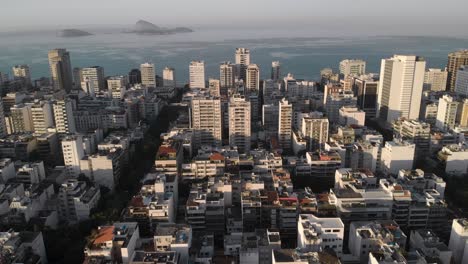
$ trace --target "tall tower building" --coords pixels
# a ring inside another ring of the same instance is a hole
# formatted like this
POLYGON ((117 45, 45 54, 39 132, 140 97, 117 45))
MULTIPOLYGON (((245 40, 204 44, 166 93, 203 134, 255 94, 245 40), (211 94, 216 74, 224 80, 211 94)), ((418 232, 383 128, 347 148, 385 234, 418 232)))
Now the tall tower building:
POLYGON ((366 73, 366 62, 362 60, 351 60, 347 59, 341 61, 339 66, 340 70, 340 74, 344 76, 353 75, 362 75, 366 73))
POLYGON ((138 69, 132 69, 129 73, 129 83, 132 85, 136 84, 140 84, 141 82, 141 71, 138 69))
POLYGON ((259 91, 260 75, 260 70, 257 64, 249 64, 247 68, 246 84, 245 85, 246 89, 250 91, 259 91))
POLYGON ((27 85, 31 85, 31 78, 30 69, 28 65, 17 65, 12 68, 14 78, 16 79, 23 80, 27 85))
POLYGON ((455 92, 464 96, 468 96, 468 65, 464 66, 462 66, 458 69, 457 74, 455 86, 455 89, 454 87, 455 92))
POLYGON ((122 99, 125 94, 128 81, 126 76, 112 76, 107 79, 107 87, 112 96, 112 98, 118 99, 122 99))
POLYGON ((6 135, 7 133, 5 121, 5 116, 4 111, 3 100, 4 99, 0 98, 0 137, 2 137, 6 135))
POLYGON ((70 54, 64 49, 54 49, 49 51, 48 56, 49 64, 52 80, 53 87, 57 90, 64 90, 67 92, 69 92, 73 86, 72 70, 71 65, 70 54))
POLYGON ((222 121, 221 100, 217 98, 209 97, 196 97, 192 99, 191 110, 191 126, 194 131, 194 136, 195 146, 199 147, 202 145, 211 145, 220 146, 222 139, 222 121))
POLYGON ((73 79, 74 89, 78 89, 77 90, 81 89, 81 82, 83 81, 81 73, 81 68, 77 67, 73 68, 73 79))
POLYGON ((377 116, 389 123, 401 117, 412 119, 417 119, 419 115, 425 71, 426 62, 421 57, 413 56, 396 55, 388 59, 383 59, 381 65, 380 78, 378 96, 378 103, 377 116))
POLYGON ((463 127, 467 128, 468 126, 468 99, 464 99, 463 101, 464 102, 460 104, 460 107, 462 107, 462 110, 460 114, 460 126, 463 127))
POLYGON ((35 133, 40 134, 46 133, 48 128, 53 128, 54 126, 54 117, 52 109, 52 105, 50 101, 38 101, 40 102, 35 102, 31 107, 31 111, 32 121, 35 133))
POLYGON ((220 66, 220 87, 223 89, 234 87, 235 79, 235 65, 230 62, 222 62, 220 66))
POLYGON ((56 129, 58 133, 72 133, 70 134, 76 133, 76 129, 74 117, 73 112, 72 102, 70 100, 66 99, 67 100, 60 100, 55 102, 53 106, 54 118, 56 126, 56 129))
POLYGON ((105 84, 104 71, 103 67, 97 66, 93 66, 91 67, 83 68, 81 69, 81 73, 82 81, 88 80, 93 82, 93 86, 96 94, 103 90, 105 90, 105 84))
POLYGON ((237 146, 239 152, 244 153, 248 152, 250 150, 251 138, 251 106, 249 101, 238 95, 234 95, 231 99, 229 103, 229 140, 230 146, 235 147, 237 146))
POLYGON ((438 109, 437 113, 436 122, 436 126, 440 129, 452 129, 455 127, 457 115, 458 107, 460 103, 457 101, 452 97, 448 95, 444 95, 443 97, 439 99, 438 109))
POLYGON ((237 67, 237 73, 238 79, 244 80, 245 82, 246 78, 246 74, 247 66, 250 65, 250 50, 245 48, 237 48, 235 54, 235 63, 237 67))
POLYGON ((448 75, 447 90, 454 91, 455 89, 455 85, 457 77, 457 70, 464 65, 468 65, 468 50, 460 50, 455 52, 449 53, 448 58, 447 69, 448 75))
POLYGON ((163 71, 163 86, 168 87, 176 87, 176 77, 175 70, 174 68, 166 67, 165 67, 163 71))
POLYGON ((141 79, 141 84, 142 84, 148 87, 156 87, 156 72, 155 65, 151 63, 145 63, 140 65, 141 79))
POLYGON ((354 86, 353 90, 357 93, 357 104, 359 108, 366 112, 366 116, 372 118, 376 117, 378 93, 378 87, 379 85, 378 76, 370 75, 364 75, 359 77, 354 80, 354 86))
POLYGON ((279 144, 282 148, 287 150, 291 149, 292 124, 292 113, 293 111, 292 106, 284 97, 279 103, 279 110, 278 133, 278 138, 279 144))
POLYGON ((72 177, 78 177, 81 171, 80 168, 80 162, 84 155, 83 145, 83 141, 81 136, 69 136, 61 141, 64 162, 65 168, 68 175, 72 177))
POLYGON ((445 91, 447 87, 447 84, 448 72, 440 69, 434 69, 432 68, 427 71, 426 70, 424 81, 424 90, 441 91, 445 91))
POLYGON ((192 61, 189 66, 189 68, 190 88, 205 88, 206 84, 205 83, 205 70, 204 61, 192 61))
POLYGON ((271 79, 274 81, 278 81, 280 78, 280 62, 278 61, 273 61, 272 64, 271 75, 271 79))

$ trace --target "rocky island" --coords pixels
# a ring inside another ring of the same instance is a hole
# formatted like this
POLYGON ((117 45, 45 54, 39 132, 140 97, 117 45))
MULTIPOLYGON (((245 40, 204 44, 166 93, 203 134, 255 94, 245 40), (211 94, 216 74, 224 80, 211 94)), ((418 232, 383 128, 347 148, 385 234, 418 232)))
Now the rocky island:
POLYGON ((72 37, 80 37, 93 35, 93 34, 82 30, 74 29, 66 29, 59 31, 57 35, 60 37, 67 37, 65 38, 72 37))
POLYGON ((128 33, 144 34, 151 35, 164 35, 180 33, 188 33, 193 32, 193 30, 189 28, 185 27, 167 28, 160 27, 151 23, 147 21, 142 20, 138 20, 140 21, 137 21, 133 29, 126 31, 128 33))

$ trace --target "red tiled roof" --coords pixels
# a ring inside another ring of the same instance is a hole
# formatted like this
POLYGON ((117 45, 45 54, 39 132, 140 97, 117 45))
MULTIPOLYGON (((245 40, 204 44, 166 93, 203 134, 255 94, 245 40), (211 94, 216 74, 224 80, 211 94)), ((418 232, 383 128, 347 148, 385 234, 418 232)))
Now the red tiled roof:
POLYGON ((218 153, 214 153, 210 156, 210 160, 220 160, 224 161, 225 159, 225 158, 222 154, 218 153))
POLYGON ((114 226, 108 226, 106 227, 102 227, 99 231, 99 233, 95 239, 94 238, 93 244, 98 245, 96 244, 101 244, 112 240, 114 236, 113 234, 114 230, 114 226))

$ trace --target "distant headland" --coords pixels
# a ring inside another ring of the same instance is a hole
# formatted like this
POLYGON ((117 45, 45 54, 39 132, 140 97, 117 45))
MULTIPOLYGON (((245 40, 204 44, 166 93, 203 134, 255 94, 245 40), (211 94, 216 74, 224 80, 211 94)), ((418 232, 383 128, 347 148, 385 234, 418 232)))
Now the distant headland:
POLYGON ((82 30, 76 29, 63 29, 65 30, 61 30, 57 35, 60 37, 64 37, 66 38, 73 37, 80 37, 93 35, 93 34, 82 30))
POLYGON ((143 20, 138 20, 140 21, 137 21, 133 29, 125 31, 127 33, 145 34, 148 35, 164 35, 182 33, 186 33, 195 32, 191 29, 186 27, 166 28, 160 27, 147 21, 143 20))

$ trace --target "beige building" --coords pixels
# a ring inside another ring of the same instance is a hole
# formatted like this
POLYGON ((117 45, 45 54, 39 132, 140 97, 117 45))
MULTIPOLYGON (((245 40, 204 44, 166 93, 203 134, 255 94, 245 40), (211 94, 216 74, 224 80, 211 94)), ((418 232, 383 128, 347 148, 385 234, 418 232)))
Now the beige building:
POLYGON ((452 97, 448 95, 444 95, 443 97, 439 99, 438 109, 435 126, 439 128, 440 129, 452 129, 455 127, 459 102, 457 101, 452 97))
POLYGON ((222 62, 220 66, 220 84, 222 88, 227 88, 234 87, 236 70, 235 65, 230 62, 222 62))
POLYGON ((72 103, 71 101, 67 99, 68 100, 62 100, 56 101, 53 105, 54 118, 57 132, 60 133, 75 133, 76 129, 73 111, 72 103))
POLYGON ((249 65, 248 66, 246 72, 246 79, 245 88, 250 91, 259 91, 260 75, 260 70, 258 66, 259 65, 253 64, 249 65))
POLYGON ((141 79, 141 84, 146 86, 149 87, 156 87, 156 69, 154 64, 148 62, 140 65, 141 79))
POLYGON ((104 71, 103 67, 97 66, 91 66, 93 67, 82 68, 81 71, 81 75, 82 81, 88 80, 93 82, 93 85, 95 94, 99 93, 100 91, 105 89, 105 86, 104 71))
POLYGON ((251 64, 250 55, 250 50, 245 48, 237 48, 235 54, 235 63, 237 67, 237 75, 238 79, 246 80, 246 74, 247 66, 251 64))
POLYGON ((15 65, 12 69, 13 73, 13 77, 16 79, 22 80, 26 83, 24 84, 30 85, 31 83, 31 78, 30 69, 28 65, 15 65))
POLYGON ((232 97, 229 103, 229 142, 231 147, 237 147, 239 152, 244 153, 249 152, 250 148, 251 140, 251 107, 250 102, 243 97, 237 95, 232 97))
POLYGON ((168 87, 176 87, 176 79, 175 70, 174 68, 166 67, 165 67, 163 71, 163 86, 168 87))
POLYGON ((344 76, 353 75, 362 75, 366 73, 366 62, 362 60, 352 59, 341 60, 339 67, 340 69, 340 74, 344 76))
POLYGON ((445 91, 447 87, 447 84, 448 72, 440 69, 434 69, 432 68, 427 71, 426 70, 424 81, 424 90, 441 91, 445 91))
POLYGON ((34 132, 38 134, 42 134, 47 133, 47 130, 54 127, 54 117, 52 107, 52 103, 49 101, 41 101, 34 103, 31 107, 31 113, 32 121, 34 129, 34 132))
POLYGON ((458 50, 460 51, 453 52, 448 55, 448 62, 447 66, 448 76, 448 87, 447 85, 448 90, 453 91, 455 90, 455 85, 457 77, 457 72, 461 66, 466 65, 468 65, 468 50, 458 50))

